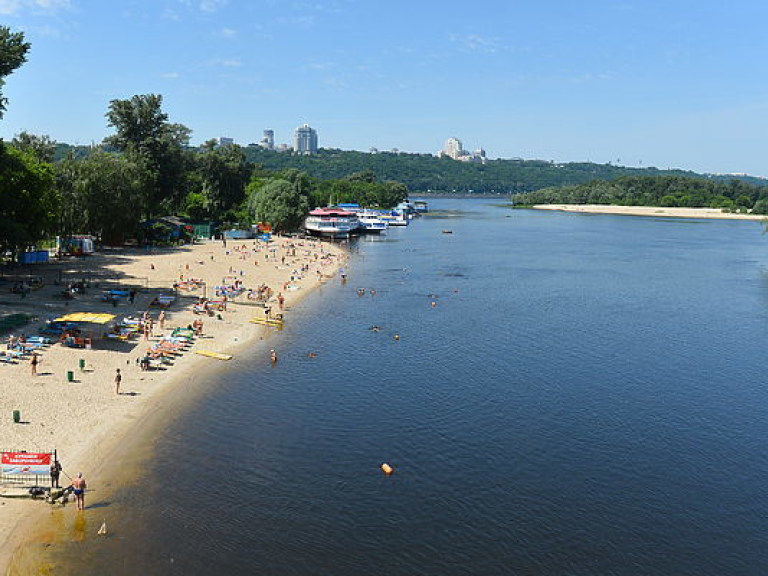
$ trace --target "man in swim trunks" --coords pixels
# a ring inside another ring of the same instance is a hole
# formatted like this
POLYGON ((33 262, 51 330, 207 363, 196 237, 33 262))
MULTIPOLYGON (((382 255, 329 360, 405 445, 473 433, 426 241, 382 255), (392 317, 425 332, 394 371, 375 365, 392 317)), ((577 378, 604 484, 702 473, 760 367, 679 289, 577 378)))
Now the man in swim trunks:
POLYGON ((82 476, 81 472, 72 480, 72 484, 73 492, 75 496, 77 506, 77 510, 84 510, 84 495, 86 487, 86 482, 82 476))

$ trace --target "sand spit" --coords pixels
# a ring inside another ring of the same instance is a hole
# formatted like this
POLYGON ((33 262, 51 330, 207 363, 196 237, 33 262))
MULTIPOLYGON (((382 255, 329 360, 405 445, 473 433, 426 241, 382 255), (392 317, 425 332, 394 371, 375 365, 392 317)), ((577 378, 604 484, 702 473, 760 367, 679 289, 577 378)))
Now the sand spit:
POLYGON ((686 208, 608 205, 582 205, 548 204, 546 205, 534 205, 533 209, 561 211, 579 213, 661 217, 684 218, 719 219, 760 221, 768 219, 768 217, 760 215, 727 213, 715 208, 686 208))

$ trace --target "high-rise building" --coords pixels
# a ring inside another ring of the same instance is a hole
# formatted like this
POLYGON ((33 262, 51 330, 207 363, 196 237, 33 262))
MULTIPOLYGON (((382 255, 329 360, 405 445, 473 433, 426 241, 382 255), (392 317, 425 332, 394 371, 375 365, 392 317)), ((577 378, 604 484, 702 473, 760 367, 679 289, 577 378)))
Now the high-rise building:
POLYGON ((442 149, 443 155, 447 156, 453 159, 457 159, 464 154, 463 146, 461 142, 458 138, 452 137, 447 139, 442 149))
POLYGON ((263 137, 260 142, 260 146, 270 150, 274 150, 274 131, 269 129, 263 131, 263 137))
POLYGON ((298 154, 308 155, 317 153, 318 149, 317 131, 313 129, 307 124, 296 128, 294 134, 294 151, 298 154))
POLYGON ((475 162, 485 164, 487 161, 485 150, 481 149, 471 152, 464 150, 462 143, 458 138, 452 137, 447 139, 441 150, 436 153, 436 156, 441 157, 447 157, 455 160, 467 162, 475 162))

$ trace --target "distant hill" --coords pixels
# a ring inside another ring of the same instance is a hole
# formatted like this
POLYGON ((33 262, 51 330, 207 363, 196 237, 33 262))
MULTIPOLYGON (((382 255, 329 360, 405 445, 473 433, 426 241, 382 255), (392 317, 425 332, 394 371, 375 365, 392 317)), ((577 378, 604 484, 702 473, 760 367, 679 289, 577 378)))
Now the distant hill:
MULTIPOLYGON (((379 181, 398 181, 406 184, 412 193, 451 194, 512 194, 537 190, 544 188, 581 185, 594 180, 611 180, 624 176, 672 176, 720 181, 737 180, 760 186, 768 186, 768 180, 747 176, 704 175, 682 170, 660 170, 656 168, 630 168, 610 164, 580 163, 559 163, 537 160, 507 159, 489 160, 485 165, 457 161, 447 158, 438 158, 430 154, 398 153, 389 152, 369 153, 322 148, 316 156, 300 156, 287 152, 269 151, 258 146, 243 147, 247 160, 270 171, 281 171, 287 168, 299 169, 318 179, 341 179, 351 174, 371 170, 379 181)), ((58 144, 56 158, 60 159, 70 152, 79 157, 88 153, 89 147, 58 144)))
POLYGON ((717 181, 728 181, 735 178, 756 185, 768 185, 768 180, 746 176, 704 175, 682 170, 660 170, 656 168, 630 168, 606 164, 584 163, 556 163, 538 160, 506 159, 490 160, 484 165, 436 157, 430 154, 394 153, 389 152, 369 153, 323 149, 315 156, 298 156, 284 152, 278 152, 248 146, 245 151, 248 160, 269 170, 295 168, 305 171, 312 176, 323 179, 339 179, 356 172, 371 170, 379 180, 394 180, 402 182, 413 192, 476 194, 512 194, 545 188, 584 184, 593 180, 612 180, 622 176, 677 176, 685 178, 698 178, 717 181))

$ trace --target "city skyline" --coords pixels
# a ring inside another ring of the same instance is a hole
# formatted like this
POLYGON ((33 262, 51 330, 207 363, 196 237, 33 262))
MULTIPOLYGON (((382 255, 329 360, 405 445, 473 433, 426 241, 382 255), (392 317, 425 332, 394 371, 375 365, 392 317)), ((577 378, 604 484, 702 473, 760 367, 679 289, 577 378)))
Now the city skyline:
POLYGON ((768 5, 754 0, 727 5, 711 0, 675 0, 671 3, 597 0, 586 6, 559 0, 522 4, 491 0, 473 9, 429 0, 415 4, 396 0, 381 5, 343 0, 312 4, 266 0, 128 0, 118 5, 90 0, 0 0, 0 15, 12 31, 22 31, 32 46, 25 64, 6 79, 7 114, 0 122, 0 135, 7 141, 22 130, 71 144, 100 143, 111 131, 104 116, 111 100, 152 93, 163 95, 163 109, 172 121, 190 127, 195 145, 223 134, 245 144, 259 141, 262 127, 271 126, 279 142, 291 142, 294 128, 308 122, 322 135, 323 148, 366 151, 372 148, 431 154, 450 136, 461 138, 467 150, 486 149, 488 158, 516 158, 678 168, 699 172, 767 175, 768 83, 755 67, 768 49, 761 27, 768 5))

